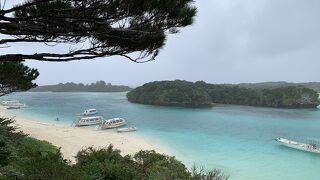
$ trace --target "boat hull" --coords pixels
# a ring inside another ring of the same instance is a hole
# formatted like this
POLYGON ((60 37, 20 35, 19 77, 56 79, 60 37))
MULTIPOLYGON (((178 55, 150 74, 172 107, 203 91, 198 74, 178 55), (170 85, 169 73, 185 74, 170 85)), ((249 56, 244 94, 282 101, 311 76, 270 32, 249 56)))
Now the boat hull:
POLYGON ((139 130, 135 127, 130 127, 128 128, 118 128, 117 131, 118 133, 127 132, 131 132, 139 130))
POLYGON ((28 106, 24 105, 15 105, 13 106, 7 106, 6 109, 16 109, 25 108, 28 106))
POLYGON ((12 109, 18 109, 22 108, 18 106, 16 107, 11 106, 9 107, 5 108, 9 110, 12 109))
POLYGON ((74 126, 80 127, 81 126, 89 126, 101 124, 103 121, 97 121, 97 122, 83 123, 78 123, 74 126))
POLYGON ((311 144, 307 144, 294 141, 282 138, 276 138, 278 139, 274 139, 283 145, 291 148, 303 151, 314 153, 320 153, 320 148, 316 147, 313 147, 311 144))
POLYGON ((110 125, 105 124, 101 125, 101 127, 99 128, 104 129, 110 129, 119 127, 123 126, 127 124, 126 122, 122 123, 121 123, 110 125))

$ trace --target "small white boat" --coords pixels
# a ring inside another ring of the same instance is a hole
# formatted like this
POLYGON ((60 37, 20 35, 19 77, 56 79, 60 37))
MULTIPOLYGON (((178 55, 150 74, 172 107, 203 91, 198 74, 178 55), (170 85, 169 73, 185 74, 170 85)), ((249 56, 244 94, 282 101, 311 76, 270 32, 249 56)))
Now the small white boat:
POLYGON ((10 100, 6 101, 2 101, 1 104, 2 105, 6 107, 8 109, 18 109, 22 108, 27 107, 26 104, 21 103, 17 100, 10 100))
POLYGON ((137 131, 138 129, 138 128, 131 126, 132 127, 122 128, 117 128, 117 131, 118 133, 127 132, 137 131))
POLYGON ((314 153, 320 153, 320 147, 315 144, 310 144, 298 142, 290 140, 283 138, 276 138, 275 140, 288 147, 300 150, 314 153))
POLYGON ((91 117, 85 117, 79 118, 79 120, 75 122, 75 126, 88 126, 93 125, 100 124, 104 121, 102 116, 93 116, 91 117))
POLYGON ((5 108, 9 110, 12 109, 20 109, 22 107, 18 106, 9 106, 5 108))
POLYGON ((84 116, 89 116, 97 114, 99 112, 95 109, 89 109, 85 110, 82 114, 84 116))
POLYGON ((15 104, 6 105, 6 109, 18 109, 27 107, 26 104, 19 103, 15 103, 15 104))
POLYGON ((114 118, 106 120, 102 123, 101 122, 100 129, 108 129, 115 128, 126 125, 127 123, 125 119, 121 118, 114 118))
POLYGON ((1 105, 6 106, 15 105, 13 104, 21 103, 17 100, 6 100, 8 101, 3 101, 2 100, 1 105))

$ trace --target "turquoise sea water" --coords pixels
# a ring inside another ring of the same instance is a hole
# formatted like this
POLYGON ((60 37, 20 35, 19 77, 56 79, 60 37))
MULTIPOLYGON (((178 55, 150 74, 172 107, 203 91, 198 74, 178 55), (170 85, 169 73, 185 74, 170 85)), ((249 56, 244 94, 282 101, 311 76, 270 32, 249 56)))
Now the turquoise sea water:
POLYGON ((12 115, 17 114, 53 122, 56 117, 61 118, 61 123, 71 124, 78 114, 89 108, 95 108, 106 118, 123 117, 139 128, 138 134, 143 136, 157 145, 166 149, 190 167, 194 164, 208 168, 218 168, 230 175, 230 179, 241 180, 253 179, 292 180, 320 180, 320 154, 314 154, 283 147, 272 139, 279 137, 288 137, 303 140, 320 140, 320 109, 284 109, 262 108, 239 106, 218 106, 206 109, 194 109, 143 105, 130 103, 126 100, 125 93, 17 93, 0 99, 17 99, 29 105, 27 109, 11 110, 12 115))

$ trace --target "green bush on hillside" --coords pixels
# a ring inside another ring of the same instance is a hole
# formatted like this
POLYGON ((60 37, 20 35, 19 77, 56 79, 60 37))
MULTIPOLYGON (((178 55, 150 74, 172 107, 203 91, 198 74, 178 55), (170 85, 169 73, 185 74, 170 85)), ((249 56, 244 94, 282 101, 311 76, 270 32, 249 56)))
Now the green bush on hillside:
POLYGON ((207 171, 192 169, 191 172, 179 161, 172 157, 152 151, 141 151, 131 156, 122 156, 119 150, 114 149, 112 145, 106 148, 100 149, 95 149, 91 147, 81 150, 77 153, 76 158, 77 162, 74 164, 64 159, 59 149, 47 142, 34 139, 25 135, 12 126, 13 119, 0 118, 0 179, 52 179, 57 180, 61 179, 76 180, 122 180, 138 180, 157 179, 162 180, 166 179, 201 180, 226 180, 229 178, 218 170, 207 171))

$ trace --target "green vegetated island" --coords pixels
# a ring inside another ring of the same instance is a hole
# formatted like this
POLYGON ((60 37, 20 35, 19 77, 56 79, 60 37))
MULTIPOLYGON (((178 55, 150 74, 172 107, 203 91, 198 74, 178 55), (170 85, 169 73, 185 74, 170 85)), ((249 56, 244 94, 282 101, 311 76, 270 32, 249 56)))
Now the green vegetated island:
POLYGON ((203 81, 191 82, 179 80, 173 81, 157 81, 145 84, 127 93, 127 97, 130 102, 154 105, 174 106, 191 107, 210 107, 215 104, 225 104, 242 105, 257 106, 283 108, 316 108, 320 103, 318 97, 318 92, 313 89, 300 85, 293 85, 285 86, 285 85, 277 87, 270 86, 261 88, 253 88, 243 87, 239 85, 221 84, 208 84, 203 81))
POLYGON ((28 91, 35 92, 124 92, 132 90, 133 89, 128 86, 120 85, 112 85, 111 83, 107 83, 103 81, 97 81, 96 83, 92 83, 86 85, 82 83, 71 83, 73 82, 62 84, 64 83, 60 83, 56 85, 53 85, 39 86, 28 91))

